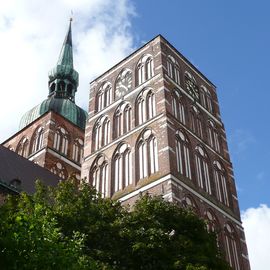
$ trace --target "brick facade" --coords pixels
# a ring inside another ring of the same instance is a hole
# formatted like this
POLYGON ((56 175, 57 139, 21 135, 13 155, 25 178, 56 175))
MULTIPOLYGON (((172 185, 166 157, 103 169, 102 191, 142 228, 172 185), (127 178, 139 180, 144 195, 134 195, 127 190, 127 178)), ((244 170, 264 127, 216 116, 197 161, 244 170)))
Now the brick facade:
POLYGON ((81 175, 97 188, 103 195, 118 199, 124 204, 133 204, 141 193, 157 194, 184 207, 188 206, 193 208, 196 213, 207 220, 209 229, 218 232, 219 244, 231 266, 237 270, 250 270, 244 233, 241 222, 232 166, 230 160, 224 126, 221 119, 216 91, 216 87, 167 41, 162 36, 158 36, 116 65, 95 80, 90 85, 89 116, 87 121, 85 135, 84 159, 81 175))
POLYGON ((22 155, 26 158, 58 175, 63 179, 65 179, 71 176, 75 177, 78 179, 80 178, 81 164, 81 160, 78 155, 74 160, 74 145, 77 143, 81 149, 78 150, 82 152, 84 137, 84 131, 60 115, 52 111, 51 111, 43 115, 8 139, 2 144, 6 147, 22 155), (35 141, 35 135, 39 129, 42 133, 42 140, 37 147, 34 147, 35 141), (59 132, 59 147, 57 148, 55 144, 55 136, 56 132, 59 132), (67 142, 66 150, 63 151, 63 136, 66 136, 67 142), (25 148, 24 153, 20 152, 20 144, 25 140, 25 148), (79 144, 80 141, 81 147, 79 144), (64 135, 62 131, 64 131, 64 135))

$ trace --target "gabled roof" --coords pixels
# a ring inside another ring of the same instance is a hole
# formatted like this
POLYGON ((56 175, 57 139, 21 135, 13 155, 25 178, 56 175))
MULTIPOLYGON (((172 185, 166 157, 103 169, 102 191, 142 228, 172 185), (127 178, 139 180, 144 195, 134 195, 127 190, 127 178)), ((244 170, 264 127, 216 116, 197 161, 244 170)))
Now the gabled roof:
POLYGON ((0 146, 0 181, 8 186, 12 186, 12 182, 15 180, 17 181, 19 180, 21 184, 20 186, 20 190, 24 191, 30 194, 34 193, 35 189, 35 182, 37 179, 41 180, 44 184, 52 186, 56 186, 59 182, 60 178, 46 169, 32 162, 12 151, 1 145, 0 146))

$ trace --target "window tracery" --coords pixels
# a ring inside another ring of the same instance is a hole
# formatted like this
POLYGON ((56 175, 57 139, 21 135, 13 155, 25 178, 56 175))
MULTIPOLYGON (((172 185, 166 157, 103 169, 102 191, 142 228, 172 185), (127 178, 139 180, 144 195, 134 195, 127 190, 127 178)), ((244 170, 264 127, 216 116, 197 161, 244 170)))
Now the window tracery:
POLYGON ((29 140, 25 137, 23 137, 18 144, 16 149, 16 153, 24 157, 27 157, 28 155, 29 140))
POLYGON ((131 130, 131 107, 129 103, 122 103, 116 110, 115 114, 114 115, 114 138, 116 138, 126 133, 131 130))
POLYGON ((172 109, 174 117, 175 117, 183 124, 185 124, 186 123, 185 108, 183 104, 183 101, 181 96, 177 90, 175 90, 172 94, 172 109))
POLYGON ((220 146, 219 139, 219 135, 216 128, 215 123, 214 125, 213 121, 209 120, 208 123, 208 132, 209 142, 210 146, 218 152, 220 153, 220 146))
POLYGON ((32 137, 32 145, 31 154, 36 152, 41 149, 43 145, 44 135, 44 131, 43 127, 38 127, 35 131, 32 137))
POLYGON ((99 155, 94 161, 91 167, 90 171, 89 180, 91 185, 95 187, 97 191, 101 193, 102 197, 106 197, 110 196, 109 187, 108 168, 108 162, 104 155, 99 155))
POLYGON ((211 113, 213 112, 212 97, 210 92, 206 87, 202 86, 201 87, 200 91, 201 103, 203 107, 204 107, 211 113))
POLYGON ((139 61, 137 65, 136 73, 137 81, 137 85, 139 85, 143 83, 147 80, 154 76, 153 58, 151 55, 147 54, 148 55, 144 55, 139 61))
POLYGON ((138 95, 136 103, 136 107, 137 123, 139 125, 152 118, 156 115, 156 110, 155 97, 153 92, 152 89, 146 88, 138 95))
POLYGON ((234 269, 236 270, 240 270, 240 265, 238 253, 237 248, 238 244, 237 241, 237 235, 235 231, 235 230, 231 224, 227 223, 225 226, 224 230, 225 232, 225 242, 226 256, 230 266, 234 269))
POLYGON ((196 172, 198 184, 198 186, 211 195, 212 194, 212 190, 210 181, 209 168, 209 161, 208 157, 206 153, 203 149, 202 147, 198 146, 196 149, 195 158, 196 168, 196 172))
POLYGON ((190 179, 192 179, 191 170, 190 158, 190 154, 189 143, 186 137, 181 131, 177 131, 176 134, 176 154, 177 170, 179 173, 190 179))
POLYGON ((96 150, 106 145, 110 142, 110 121, 108 117, 106 116, 101 116, 96 122, 93 129, 93 149, 96 150))
POLYGON ((132 184, 132 164, 131 149, 129 145, 125 143, 121 143, 117 148, 115 154, 114 152, 113 161, 113 180, 114 178, 113 185, 113 193, 118 192, 116 191, 122 190, 129 185, 132 184))
POLYGON ((111 104, 112 100, 112 87, 110 83, 108 82, 106 82, 102 84, 102 85, 99 89, 97 93, 96 102, 96 110, 97 112, 100 111, 106 107, 111 104))
POLYGON ((158 153, 157 140, 151 130, 148 129, 143 132, 138 141, 137 146, 137 161, 139 169, 138 176, 139 179, 145 178, 158 171, 158 153))
POLYGON ((219 161, 215 161, 214 164, 214 175, 216 190, 217 199, 224 204, 228 206, 229 206, 229 200, 227 188, 227 181, 224 167, 222 165, 219 161))
POLYGON ((178 63, 170 54, 167 58, 167 68, 168 76, 172 78, 177 84, 180 84, 180 68, 178 63))

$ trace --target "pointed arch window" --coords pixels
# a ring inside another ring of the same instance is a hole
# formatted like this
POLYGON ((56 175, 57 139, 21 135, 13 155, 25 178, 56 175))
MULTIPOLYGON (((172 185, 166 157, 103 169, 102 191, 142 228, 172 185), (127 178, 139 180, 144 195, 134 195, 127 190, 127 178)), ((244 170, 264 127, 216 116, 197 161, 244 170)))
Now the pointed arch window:
POLYGON ((180 174, 190 179, 192 179, 191 171, 190 156, 190 152, 189 143, 186 137, 181 131, 177 131, 176 136, 176 154, 177 170, 180 174))
POLYGON ((75 162, 80 163, 82 162, 83 154, 83 140, 81 139, 76 139, 74 144, 73 147, 72 158, 75 162))
POLYGON ((91 185, 95 187, 97 191, 101 193, 102 197, 107 197, 110 195, 109 190, 108 168, 108 162, 106 158, 102 155, 99 155, 93 163, 90 170, 89 180, 91 185))
POLYGON ((130 104, 126 103, 122 103, 116 110, 114 117, 114 138, 116 138, 126 133, 131 130, 131 108, 130 104))
POLYGON ((211 194, 212 194, 212 190, 210 181, 209 168, 209 161, 206 153, 199 145, 196 149, 195 159, 196 167, 196 171, 198 186, 208 193, 211 194))
POLYGON ((68 132, 62 127, 60 127, 55 131, 54 136, 53 148, 63 154, 66 155, 68 154, 69 141, 68 136, 68 132))
POLYGON ((54 139, 53 148, 57 150, 58 151, 60 150, 61 136, 61 134, 59 130, 57 130, 54 134, 54 139))
POLYGON ((190 122, 191 126, 191 130, 198 136, 201 138, 203 138, 203 133, 201 117, 198 108, 194 106, 193 105, 190 114, 191 121, 190 122))
POLYGON ((153 92, 152 89, 146 88, 138 95, 136 103, 136 110, 137 120, 137 124, 141 124, 148 120, 152 118, 156 115, 156 110, 155 97, 153 92))
POLYGON ((138 179, 141 179, 149 176, 154 173, 158 171, 158 153, 157 140, 151 130, 147 130, 143 132, 143 133, 140 137, 137 144, 137 154, 136 152, 137 159, 137 163, 139 168, 138 175, 138 179))
POLYGON ((147 54, 148 55, 144 55, 139 61, 137 65, 136 71, 137 85, 139 85, 143 83, 147 80, 153 77, 154 75, 153 57, 151 55, 147 54))
POLYGON ((178 63, 170 54, 167 58, 167 68, 168 76, 172 78, 177 84, 180 84, 180 68, 178 63))
POLYGON ((229 200, 227 188, 227 182, 226 177, 225 170, 223 166, 219 161, 215 161, 214 164, 214 178, 215 182, 217 199, 222 203, 226 205, 227 206, 229 206, 229 200))
POLYGON ((111 104, 112 100, 112 87, 110 83, 108 82, 106 82, 102 84, 102 85, 99 89, 97 93, 96 100, 96 110, 97 112, 103 109, 109 105, 111 104))
POLYGON ((213 112, 212 97, 210 92, 205 86, 201 86, 200 90, 200 94, 201 102, 202 106, 204 107, 211 113, 213 112))
POLYGON ((234 269, 236 270, 240 270, 240 264, 239 259, 240 255, 238 255, 238 250, 237 246, 238 246, 237 240, 237 236, 235 230, 232 225, 231 225, 227 223, 225 226, 224 230, 225 232, 225 245, 227 261, 228 261, 230 266, 234 269))
POLYGON ((18 144, 16 149, 16 153, 24 157, 27 157, 28 155, 29 140, 25 137, 23 137, 18 144))
POLYGON ((93 149, 96 150, 106 145, 110 142, 110 121, 108 117, 106 116, 101 116, 96 122, 94 126, 93 133, 93 149))
POLYGON ((198 215, 199 215, 199 209, 193 197, 191 196, 193 195, 186 195, 182 201, 182 203, 183 207, 191 210, 194 212, 198 215))
POLYGON ((123 189, 129 185, 132 184, 132 163, 131 150, 130 146, 124 143, 119 145, 113 157, 113 193, 123 189))
POLYGON ((208 123, 208 137, 210 146, 218 152, 220 153, 220 148, 219 135, 216 128, 215 123, 214 125, 213 121, 209 120, 208 123))
POLYGON ((185 108, 183 104, 183 101, 181 96, 177 90, 175 90, 172 94, 172 109, 174 117, 176 117, 180 122, 184 124, 186 123, 185 108))
POLYGON ((43 127, 39 127, 39 129, 38 127, 33 135, 32 140, 32 145, 31 154, 36 152, 41 149, 43 145, 44 135, 44 131, 43 127))
POLYGON ((210 233, 215 233, 216 235, 216 237, 217 247, 220 248, 222 242, 220 226, 218 220, 215 215, 211 209, 208 209, 205 214, 205 218, 207 230, 210 233))

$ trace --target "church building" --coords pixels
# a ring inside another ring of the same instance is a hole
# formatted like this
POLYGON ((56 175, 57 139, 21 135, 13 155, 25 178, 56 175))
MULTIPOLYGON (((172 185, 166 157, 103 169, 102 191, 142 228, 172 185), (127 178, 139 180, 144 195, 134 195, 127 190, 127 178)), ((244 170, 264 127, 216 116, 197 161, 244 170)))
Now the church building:
POLYGON ((9 149, 49 170, 63 179, 72 176, 84 179, 96 188, 103 196, 119 200, 125 205, 132 205, 142 194, 159 195, 181 207, 189 207, 207 221, 208 230, 217 232, 218 244, 225 255, 227 260, 234 270, 250 270, 247 248, 241 220, 232 165, 228 149, 225 130, 220 113, 216 86, 208 79, 162 36, 157 36, 90 83, 90 94, 88 114, 75 104, 75 95, 78 85, 78 74, 73 67, 72 37, 70 24, 57 64, 49 74, 48 88, 49 92, 47 99, 29 111, 22 117, 19 131, 2 144, 9 149))
POLYGON ((4 142, 3 145, 11 150, 58 175, 62 179, 66 179, 71 176, 80 179, 84 140, 84 133, 87 114, 84 110, 75 104, 75 96, 79 82, 79 74, 73 67, 73 59, 71 21, 70 20, 69 28, 66 36, 56 65, 49 73, 48 87, 49 91, 48 97, 42 102, 23 115, 20 122, 20 127, 18 132, 4 142))

